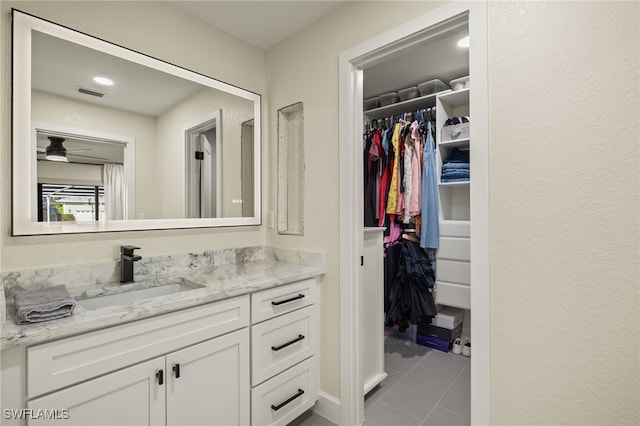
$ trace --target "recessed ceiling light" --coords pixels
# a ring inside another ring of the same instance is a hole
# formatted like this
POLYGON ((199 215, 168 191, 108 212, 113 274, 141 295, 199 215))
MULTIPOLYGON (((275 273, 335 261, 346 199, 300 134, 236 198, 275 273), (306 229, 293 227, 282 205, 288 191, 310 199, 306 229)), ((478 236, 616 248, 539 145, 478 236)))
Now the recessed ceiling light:
POLYGON ((467 35, 459 40, 457 43, 458 46, 464 48, 468 48, 470 45, 470 37, 467 35))
POLYGON ((113 81, 105 77, 99 76, 93 78, 93 80, 97 83, 102 85, 109 86, 113 85, 114 83, 113 81))

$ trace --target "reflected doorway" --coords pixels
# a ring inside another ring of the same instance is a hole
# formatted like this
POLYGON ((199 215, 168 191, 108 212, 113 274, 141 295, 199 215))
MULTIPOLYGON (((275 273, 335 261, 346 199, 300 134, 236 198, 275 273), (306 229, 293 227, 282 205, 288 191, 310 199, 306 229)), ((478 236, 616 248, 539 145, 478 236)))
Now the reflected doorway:
POLYGON ((187 150, 186 155, 186 218, 214 218, 222 216, 221 161, 220 110, 213 113, 208 119, 195 126, 185 130, 186 146, 187 150))

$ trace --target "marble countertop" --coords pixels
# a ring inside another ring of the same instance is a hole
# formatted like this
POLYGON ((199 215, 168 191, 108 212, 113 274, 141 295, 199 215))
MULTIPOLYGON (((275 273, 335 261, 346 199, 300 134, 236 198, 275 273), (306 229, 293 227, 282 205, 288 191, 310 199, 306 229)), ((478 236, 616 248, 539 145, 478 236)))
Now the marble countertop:
MULTIPOLYGON (((16 325, 13 316, 13 309, 7 303, 7 314, 2 324, 2 332, 0 336, 0 348, 30 345, 125 323, 203 304, 209 303, 243 295, 305 279, 317 277, 325 273, 322 268, 268 260, 256 260, 248 262, 201 269, 183 273, 153 276, 154 281, 173 278, 181 278, 201 286, 190 290, 119 305, 111 305, 103 308, 88 310, 78 304, 70 317, 46 322, 24 325, 16 325)), ((108 283, 101 285, 68 288, 72 297, 79 299, 127 291, 132 285, 138 287, 151 286, 148 281, 141 280, 133 284, 108 283)))

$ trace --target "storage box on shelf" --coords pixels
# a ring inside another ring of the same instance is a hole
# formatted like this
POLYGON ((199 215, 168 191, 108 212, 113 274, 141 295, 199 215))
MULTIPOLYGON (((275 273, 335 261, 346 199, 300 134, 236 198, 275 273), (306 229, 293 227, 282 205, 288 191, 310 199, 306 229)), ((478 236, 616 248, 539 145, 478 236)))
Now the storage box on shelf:
POLYGON ((451 80, 450 85, 452 89, 452 90, 456 91, 460 90, 467 89, 470 87, 470 83, 469 76, 465 76, 457 79, 451 80))
MULTIPOLYGON (((451 92, 445 85, 444 90, 434 93, 429 93, 423 96, 422 91, 418 97, 410 98, 410 96, 416 94, 414 88, 412 88, 403 94, 408 98, 401 101, 399 97, 394 97, 395 93, 378 96, 381 106, 374 107, 375 103, 374 98, 368 99, 364 104, 364 114, 368 120, 390 117, 388 116, 415 111, 419 109, 432 107, 436 105, 436 96, 451 92), (383 96, 385 97, 383 101, 383 96)), ((443 86, 432 86, 439 88, 443 86)))

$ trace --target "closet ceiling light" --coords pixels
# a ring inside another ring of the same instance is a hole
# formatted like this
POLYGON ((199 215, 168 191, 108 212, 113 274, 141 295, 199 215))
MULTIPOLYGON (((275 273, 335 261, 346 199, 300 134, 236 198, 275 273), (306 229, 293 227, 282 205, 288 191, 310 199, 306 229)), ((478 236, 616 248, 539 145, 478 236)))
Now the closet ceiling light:
POLYGON ((106 86, 110 86, 114 84, 114 83, 112 80, 105 77, 99 76, 93 78, 93 80, 97 83, 106 86))
POLYGON ((467 35, 459 40, 457 43, 458 46, 464 48, 468 48, 470 45, 470 37, 467 35))

